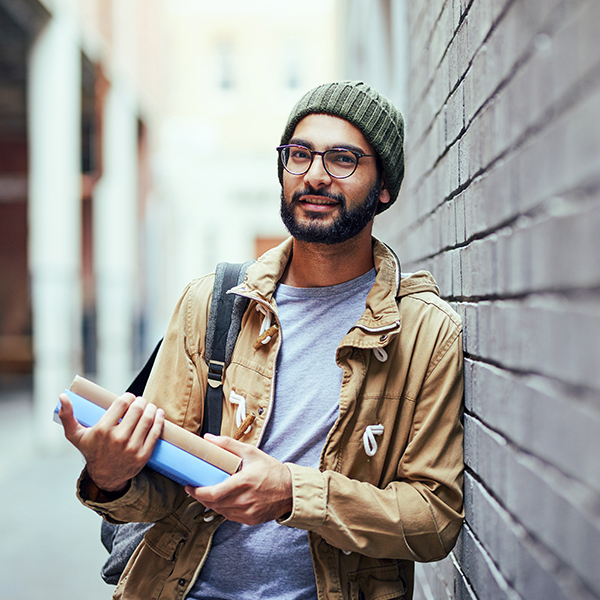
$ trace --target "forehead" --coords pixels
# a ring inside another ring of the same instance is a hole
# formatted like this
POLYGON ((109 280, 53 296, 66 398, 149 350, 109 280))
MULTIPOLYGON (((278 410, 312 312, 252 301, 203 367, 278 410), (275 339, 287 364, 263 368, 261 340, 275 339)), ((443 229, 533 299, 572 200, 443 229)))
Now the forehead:
POLYGON ((314 149, 323 149, 344 146, 356 148, 368 154, 375 153, 360 129, 348 121, 336 116, 318 113, 308 115, 298 122, 295 129, 290 142, 297 142, 301 141, 309 144, 314 149))

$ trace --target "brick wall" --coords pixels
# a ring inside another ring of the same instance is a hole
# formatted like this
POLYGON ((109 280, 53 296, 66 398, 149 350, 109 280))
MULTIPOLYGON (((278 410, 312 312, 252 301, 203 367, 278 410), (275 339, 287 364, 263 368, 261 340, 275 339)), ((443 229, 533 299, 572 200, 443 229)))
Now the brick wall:
POLYGON ((425 0, 407 2, 409 59, 407 126, 407 174, 401 198, 377 231, 398 250, 405 272, 425 268, 435 275, 443 295, 464 318, 466 382, 465 402, 466 522, 453 554, 442 562, 418 567, 417 599, 447 598, 577 600, 600 598, 600 33, 600 2, 596 0, 425 0))

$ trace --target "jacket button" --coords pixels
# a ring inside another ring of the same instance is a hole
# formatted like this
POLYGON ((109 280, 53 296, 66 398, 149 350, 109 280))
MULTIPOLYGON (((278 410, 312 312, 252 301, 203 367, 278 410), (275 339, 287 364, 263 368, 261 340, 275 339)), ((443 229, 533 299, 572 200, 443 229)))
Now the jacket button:
POLYGON ((388 334, 384 334, 380 336, 379 341, 382 342, 388 341, 387 340, 389 336, 388 335, 388 334))
POLYGON ((182 578, 181 577, 178 581, 178 585, 183 586, 181 587, 185 586, 186 582, 186 579, 182 578))

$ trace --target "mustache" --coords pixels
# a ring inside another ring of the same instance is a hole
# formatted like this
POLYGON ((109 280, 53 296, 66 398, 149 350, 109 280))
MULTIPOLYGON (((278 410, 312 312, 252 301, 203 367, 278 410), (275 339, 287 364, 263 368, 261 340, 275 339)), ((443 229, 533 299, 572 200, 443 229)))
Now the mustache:
POLYGON ((333 194, 323 190, 317 190, 309 186, 303 190, 295 192, 292 196, 291 203, 299 203, 301 198, 306 195, 317 196, 326 198, 331 199, 339 203, 342 208, 346 208, 346 197, 342 194, 333 194))

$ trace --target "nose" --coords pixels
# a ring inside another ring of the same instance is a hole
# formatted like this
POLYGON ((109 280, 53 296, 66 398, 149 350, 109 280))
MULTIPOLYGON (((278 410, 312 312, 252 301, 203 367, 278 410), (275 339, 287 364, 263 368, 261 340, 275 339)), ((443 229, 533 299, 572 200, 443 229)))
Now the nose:
POLYGON ((303 176, 305 184, 310 185, 313 189, 317 189, 319 187, 324 187, 330 184, 332 180, 331 177, 324 167, 323 155, 314 155, 312 163, 308 171, 303 176))

